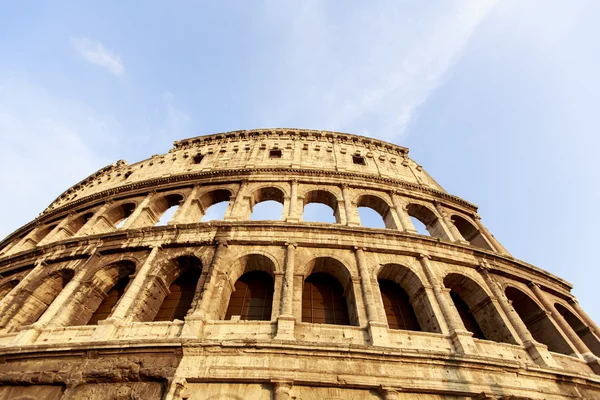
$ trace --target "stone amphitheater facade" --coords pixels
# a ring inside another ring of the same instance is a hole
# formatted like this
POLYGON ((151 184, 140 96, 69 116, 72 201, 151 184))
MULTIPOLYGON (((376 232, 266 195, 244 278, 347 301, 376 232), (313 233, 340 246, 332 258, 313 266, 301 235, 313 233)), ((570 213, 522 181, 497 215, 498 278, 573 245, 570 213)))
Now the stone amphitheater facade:
POLYGON ((482 224, 475 205, 448 193, 409 157, 406 148, 365 137, 335 132, 287 129, 267 129, 216 134, 178 141, 168 153, 129 165, 124 160, 105 167, 60 195, 41 215, 0 242, 0 398, 55 399, 87 398, 110 399, 420 399, 600 399, 600 329, 577 304, 568 282, 513 257, 482 224), (321 202, 331 208, 337 223, 303 222, 304 205, 321 202), (281 221, 250 220, 255 204, 270 200, 283 204, 281 221), (368 207, 380 214, 386 228, 362 227, 358 208, 368 207), (209 207, 224 201, 228 205, 222 220, 201 222, 209 207), (167 224, 156 226, 162 214, 174 206, 177 210, 167 224), (413 218, 425 224, 429 235, 416 233, 413 218))

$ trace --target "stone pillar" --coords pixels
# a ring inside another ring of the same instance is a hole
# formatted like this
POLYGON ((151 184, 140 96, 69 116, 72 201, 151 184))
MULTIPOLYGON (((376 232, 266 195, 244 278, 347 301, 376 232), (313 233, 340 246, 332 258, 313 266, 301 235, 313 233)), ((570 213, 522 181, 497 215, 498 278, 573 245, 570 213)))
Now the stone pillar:
POLYGON ((282 340, 295 340, 294 331, 296 319, 293 314, 294 273, 295 267, 295 254, 297 245, 294 243, 286 243, 286 250, 284 276, 282 284, 282 292, 280 302, 280 314, 277 321, 277 331, 275 339, 282 340))
POLYGON ((491 292, 497 299, 501 307, 518 336, 518 337, 536 364, 543 366, 555 368, 561 368, 560 364, 555 361, 549 352, 546 346, 535 341, 525 324, 514 309, 504 293, 489 272, 489 267, 485 261, 480 266, 479 270, 491 292))
POLYGON ((502 245, 489 231, 481 222, 481 218, 476 212, 473 216, 474 221, 475 221, 480 232, 487 240, 497 252, 503 255, 510 257, 513 257, 502 245))
POLYGON ((434 292, 435 297, 438 303, 449 331, 450 338, 457 354, 474 354, 478 351, 472 337, 472 333, 465 329, 458 313, 452 302, 450 295, 450 289, 445 288, 439 283, 435 274, 432 270, 428 255, 420 254, 419 260, 427 278, 434 292))
POLYGON ((573 298, 568 301, 577 313, 581 319, 583 319, 593 333, 600 338, 600 328, 596 324, 583 309, 575 298, 573 298))
POLYGON ((297 211, 298 198, 297 194, 298 190, 298 180, 294 179, 291 183, 290 200, 289 211, 287 219, 286 218, 287 222, 298 222, 299 220, 298 209, 297 211))
POLYGON ((379 321, 379 314, 373 294, 371 276, 364 252, 364 248, 360 247, 355 247, 354 250, 357 264, 360 275, 360 283, 363 299, 365 304, 367 320, 371 344, 376 345, 389 345, 389 340, 387 332, 388 327, 387 323, 379 321))
POLYGON ((247 204, 243 204, 243 202, 248 200, 248 198, 245 194, 247 190, 248 184, 248 180, 243 180, 240 185, 234 199, 230 202, 231 204, 229 208, 230 210, 229 214, 223 219, 228 220, 241 220, 246 218, 246 216, 241 214, 247 206, 247 204))
POLYGON ((349 188, 347 184, 342 184, 342 194, 344 201, 344 206, 346 217, 347 222, 345 223, 349 226, 360 226, 360 224, 357 213, 356 209, 354 208, 350 197, 350 193, 349 188))
POLYGON ((415 229, 405 208, 405 206, 399 198, 398 194, 394 192, 390 194, 395 210, 400 222, 400 227, 404 232, 417 233, 416 229, 415 229))
POLYGON ((108 231, 114 229, 111 223, 106 219, 105 215, 113 205, 113 201, 109 201, 101 206, 99 209, 95 211, 91 219, 76 233, 75 233, 74 237, 85 236, 99 233, 103 233, 108 231))
POLYGON ((149 212, 155 224, 158 220, 158 219, 154 211, 150 207, 151 202, 156 195, 156 191, 151 193, 149 193, 135 209, 125 222, 122 227, 123 230, 148 226, 145 222, 143 218, 143 212, 149 212))
POLYGON ((469 244, 462 236, 462 235, 457 228, 454 223, 448 216, 448 215, 440 202, 434 202, 435 207, 438 212, 440 216, 440 222, 445 228, 445 230, 450 234, 448 235, 453 241, 465 244, 469 244))
POLYGON ((288 400, 292 399, 291 394, 291 390, 293 386, 293 383, 288 381, 272 381, 273 389, 273 400, 288 400))
POLYGON ((194 185, 194 186, 186 198, 183 202, 179 207, 169 224, 178 224, 187 223, 200 222, 199 220, 197 221, 190 220, 189 215, 194 202, 198 200, 198 193, 200 189, 200 185, 194 185))
POLYGON ((536 283, 530 281, 529 285, 537 299, 541 302, 549 317, 555 321, 560 329, 559 330, 566 335, 568 339, 574 346, 577 351, 594 371, 595 373, 600 373, 600 364, 599 360, 589 349, 560 313, 556 311, 553 305, 546 295, 536 283))
POLYGON ((49 232, 44 238, 37 243, 37 246, 42 246, 46 244, 64 239, 73 236, 73 233, 68 229, 68 225, 71 221, 75 214, 71 213, 59 222, 56 227, 49 232))
POLYGON ((15 299, 21 296, 25 288, 26 288, 34 281, 39 278, 46 264, 44 258, 38 260, 32 270, 0 301, 0 327, 3 327, 10 319, 8 316, 12 317, 17 310, 12 306, 15 299))
POLYGON ((149 255, 138 271, 137 271, 133 280, 128 286, 126 290, 112 314, 106 321, 112 320, 113 321, 124 320, 128 322, 132 321, 134 317, 130 312, 136 301, 141 301, 138 296, 142 289, 149 274, 154 266, 154 260, 158 254, 160 247, 158 246, 153 246, 149 255))
MULTIPOLYGON (((207 276, 201 291, 200 298, 196 310, 189 316, 193 319, 198 319, 206 321, 210 310, 209 309, 212 297, 214 292, 217 275, 216 269, 217 269, 224 256, 225 250, 228 245, 226 241, 217 242, 217 246, 214 253, 211 264, 207 272, 207 276)), ((185 317, 187 321, 189 317, 185 317)))

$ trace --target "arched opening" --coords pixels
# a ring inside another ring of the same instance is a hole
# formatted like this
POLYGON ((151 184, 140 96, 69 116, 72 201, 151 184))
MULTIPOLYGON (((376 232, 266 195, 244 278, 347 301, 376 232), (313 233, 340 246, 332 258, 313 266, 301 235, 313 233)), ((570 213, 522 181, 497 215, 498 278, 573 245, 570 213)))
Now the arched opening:
POLYGON ((16 313, 7 323, 7 327, 9 331, 20 326, 25 326, 36 322, 46 310, 66 285, 69 283, 73 276, 73 270, 62 270, 53 273, 44 279, 41 284, 35 283, 35 286, 31 288, 33 291, 25 300, 16 313))
POLYGON ((214 220, 223 220, 229 205, 231 194, 228 190, 218 189, 204 194, 200 197, 199 202, 201 210, 201 215, 200 222, 206 222, 214 220))
MULTIPOLYGON (((396 264, 387 264, 382 266, 378 273, 379 289, 381 293, 382 302, 391 328, 395 324, 390 322, 390 318, 398 320, 398 309, 394 310, 394 314, 390 314, 392 310, 389 305, 387 306, 385 296, 392 302, 401 302, 405 305, 397 305, 400 307, 401 319, 410 318, 410 312, 405 308, 410 307, 415 318, 419 329, 414 329, 414 324, 412 324, 414 330, 422 330, 427 332, 440 333, 441 329, 429 298, 422 282, 417 275, 410 269, 402 265, 396 264), (382 289, 382 281, 386 287, 382 289), (396 287, 392 287, 390 283, 394 283, 396 287), (397 296, 401 297, 399 300, 397 296)), ((399 329, 410 329, 408 328, 396 328, 399 329)))
POLYGON ((430 236, 443 239, 448 239, 443 227, 435 213, 425 206, 418 204, 409 204, 406 209, 408 214, 412 221, 415 219, 421 223, 414 226, 418 233, 424 233, 420 225, 422 224, 430 236))
POLYGON ((568 309, 557 302, 554 306, 555 306, 556 310, 560 313, 570 326, 573 330, 581 339, 592 353, 598 357, 600 357, 600 340, 589 327, 582 322, 579 318, 568 309))
POLYGON ((474 226, 466 219, 458 215, 454 215, 451 219, 462 236, 462 237, 472 245, 489 250, 493 250, 485 238, 478 229, 474 226))
POLYGON ((169 287, 169 292, 164 299, 155 316, 153 321, 172 321, 176 319, 183 320, 190 309, 195 295, 202 270, 201 260, 194 256, 179 256, 176 261, 179 271, 179 275, 169 287))
POLYGON ((506 343, 517 344, 516 340, 512 335, 488 294, 473 280, 463 275, 455 273, 451 273, 446 276, 444 280, 444 284, 446 288, 450 289, 450 296, 466 329, 473 333, 473 337, 483 339, 506 343))
POLYGON ((111 287, 109 282, 104 281, 105 290, 104 293, 105 295, 101 302, 96 306, 93 313, 87 322, 87 325, 96 325, 100 321, 107 319, 112 313, 125 291, 130 281, 130 277, 135 271, 135 265, 132 261, 124 260, 114 264, 108 268, 112 271, 107 271, 107 278, 114 282, 111 287))
POLYGON ((307 193, 304 197, 303 221, 310 222, 339 223, 340 221, 337 198, 330 192, 322 190, 314 190, 307 193))
POLYGON ((268 257, 262 254, 249 254, 239 258, 228 267, 229 277, 222 275, 223 279, 230 280, 222 283, 222 295, 214 312, 217 319, 230 319, 234 316, 240 316, 240 319, 250 319, 246 316, 252 316, 253 319, 258 319, 258 308, 264 307, 261 316, 267 320, 271 320, 271 314, 267 315, 269 306, 272 313, 273 292, 275 265, 273 261, 268 257), (261 305, 259 298, 263 298, 264 306, 261 305), (264 274, 249 274, 253 272, 261 272, 264 274), (243 307, 252 307, 247 310, 243 307), (269 300, 271 305, 268 306, 269 300), (262 295, 259 293, 266 293, 262 295))
POLYGON ((367 227, 396 229, 396 225, 393 218, 391 209, 388 203, 379 197, 372 195, 362 195, 357 200, 357 204, 361 225, 367 227), (373 210, 376 214, 372 214, 373 210), (383 227, 381 224, 383 221, 383 227))
POLYGON ((83 228, 84 225, 93 217, 94 213, 92 212, 87 212, 80 215, 68 224, 68 228, 71 236, 77 234, 78 231, 83 228))
POLYGON ((229 320, 237 317, 241 320, 260 320, 267 321, 271 320, 274 286, 273 277, 267 272, 256 270, 244 274, 237 280, 234 286, 234 290, 231 295, 227 311, 225 316, 225 320, 229 320))
POLYGON ((323 324, 350 325, 350 320, 343 287, 335 278, 328 274, 324 273, 313 273, 304 281, 302 301, 302 321, 306 322, 323 324))
POLYGON ((12 280, 0 286, 0 300, 2 300, 12 289, 18 285, 19 281, 17 280, 12 280))
POLYGON ((118 206, 113 209, 109 214, 109 219, 116 229, 122 228, 135 209, 136 207, 135 203, 127 203, 118 206))
POLYGON ((51 225, 42 227, 36 230, 33 235, 26 237, 23 243, 18 246, 20 251, 31 249, 35 247, 45 238, 56 228, 57 224, 53 224, 51 225))
POLYGON ((177 211, 180 205, 183 200, 183 196, 179 194, 170 194, 161 199, 155 206, 159 214, 160 212, 160 217, 155 226, 163 226, 168 224, 171 220, 177 211))
POLYGON ((396 329, 417 331, 421 331, 415 312, 410 302, 409 296, 400 285, 393 281, 385 279, 379 279, 378 283, 388 324, 390 329, 396 329))
POLYGON ((284 192, 278 188, 272 187, 257 189, 250 198, 250 208, 251 212, 250 217, 251 220, 281 220, 283 216, 284 192))
POLYGON ((526 294, 520 290, 512 287, 507 287, 505 291, 506 296, 511 302, 514 309, 526 326, 535 340, 546 345, 550 351, 570 355, 574 352, 545 312, 539 305, 526 294))

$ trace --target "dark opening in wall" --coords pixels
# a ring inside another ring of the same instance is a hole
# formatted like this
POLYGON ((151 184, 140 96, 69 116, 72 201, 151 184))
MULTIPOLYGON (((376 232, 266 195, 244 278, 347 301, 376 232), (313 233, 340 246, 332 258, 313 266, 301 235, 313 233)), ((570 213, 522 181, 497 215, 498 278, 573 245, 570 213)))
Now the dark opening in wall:
POLYGON ((352 156, 353 160, 353 163, 359 165, 366 165, 365 158, 359 155, 354 155, 352 156))
POLYGON ((197 153, 193 158, 193 162, 196 164, 198 164, 202 161, 204 157, 201 153, 197 153))
POLYGON ((272 149, 274 150, 270 150, 269 157, 272 158, 281 158, 282 156, 282 151, 278 149, 272 149))

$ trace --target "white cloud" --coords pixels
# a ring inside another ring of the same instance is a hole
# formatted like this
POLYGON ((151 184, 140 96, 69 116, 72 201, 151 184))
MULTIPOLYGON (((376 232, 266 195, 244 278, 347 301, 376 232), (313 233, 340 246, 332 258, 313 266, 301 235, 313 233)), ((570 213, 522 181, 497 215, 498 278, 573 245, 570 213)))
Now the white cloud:
POLYGON ((310 124, 313 128, 360 132, 369 131, 375 136, 387 139, 396 139, 405 132, 417 110, 442 83, 444 77, 456 62, 474 32, 496 4, 497 0, 464 2, 458 1, 419 5, 394 1, 377 3, 362 7, 349 7, 342 12, 338 9, 329 9, 331 3, 316 1, 302 2, 296 9, 273 2, 269 3, 273 23, 281 26, 282 46, 288 50, 282 60, 280 92, 289 94, 289 100, 276 105, 276 114, 281 117, 273 123, 285 126, 310 124))
POLYGON ((70 39, 73 46, 84 59, 93 64, 97 65, 106 69, 114 75, 121 76, 124 72, 124 67, 121 58, 110 50, 105 47, 102 43, 94 41, 84 37, 74 37, 70 39))

